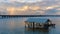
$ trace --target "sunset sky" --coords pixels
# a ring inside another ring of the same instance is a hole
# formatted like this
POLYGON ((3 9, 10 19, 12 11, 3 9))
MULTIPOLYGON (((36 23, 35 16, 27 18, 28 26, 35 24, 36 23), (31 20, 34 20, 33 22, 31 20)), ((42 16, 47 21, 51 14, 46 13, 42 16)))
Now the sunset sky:
POLYGON ((0 15, 60 15, 60 0, 0 0, 0 15))

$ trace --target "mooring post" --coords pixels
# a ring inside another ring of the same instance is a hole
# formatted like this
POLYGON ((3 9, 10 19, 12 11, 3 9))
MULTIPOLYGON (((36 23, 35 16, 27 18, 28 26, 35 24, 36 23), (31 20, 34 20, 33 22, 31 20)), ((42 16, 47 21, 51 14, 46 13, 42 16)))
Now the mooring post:
POLYGON ((26 22, 25 24, 25 29, 26 27, 26 22))
POLYGON ((29 24, 28 23, 28 28, 30 28, 29 24))
POLYGON ((33 30, 34 28, 34 21, 33 23, 33 30))

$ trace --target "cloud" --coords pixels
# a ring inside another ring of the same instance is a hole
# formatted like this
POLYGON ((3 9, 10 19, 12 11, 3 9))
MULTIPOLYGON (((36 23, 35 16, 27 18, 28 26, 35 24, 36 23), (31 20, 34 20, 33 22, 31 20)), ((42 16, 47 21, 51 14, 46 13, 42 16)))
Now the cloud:
POLYGON ((17 7, 9 7, 6 9, 10 15, 15 14, 16 12, 16 14, 20 13, 21 14, 26 14, 24 13, 28 14, 31 14, 32 12, 32 14, 37 12, 40 8, 39 6, 29 6, 25 5, 27 6, 17 7), (27 12, 28 12, 29 13, 27 13, 27 12))
POLYGON ((60 15, 60 11, 58 11, 57 10, 56 15, 60 15))
POLYGON ((43 0, 1 0, 0 2, 16 2, 14 1, 25 3, 27 2, 28 3, 40 2, 43 0))
POLYGON ((55 5, 51 6, 45 7, 45 10, 54 9, 60 6, 58 5, 55 5))
POLYGON ((40 1, 41 2, 43 0, 17 0, 20 2, 29 2, 27 3, 39 2, 40 1))
MULTIPOLYGON (((5 3, 0 3, 0 6, 4 7, 2 8, 3 10, 5 10, 6 9, 9 14, 12 15, 12 14, 23 15, 24 14, 25 15, 26 14, 27 15, 28 14, 28 15, 33 15, 34 14, 34 15, 43 15, 44 14, 44 15, 56 15, 56 14, 59 14, 60 12, 59 12, 60 11, 60 0, 2 0, 2 1, 5 1, 5 3), (9 2, 9 3, 6 3, 6 2, 9 2), (5 8, 5 9, 3 9, 3 8, 5 8), (29 3, 28 2, 29 2, 29 3)), ((0 1, 1 2, 1 1, 0 1)), ((1 8, 1 7, 0 8, 1 8)))
POLYGON ((60 8, 55 9, 59 11, 60 11, 60 8))

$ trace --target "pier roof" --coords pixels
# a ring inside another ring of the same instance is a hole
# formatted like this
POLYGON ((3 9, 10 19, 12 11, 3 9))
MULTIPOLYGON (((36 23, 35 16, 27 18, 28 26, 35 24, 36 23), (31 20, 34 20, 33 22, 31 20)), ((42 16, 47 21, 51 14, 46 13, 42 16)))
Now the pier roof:
POLYGON ((33 23, 33 22, 36 23, 48 23, 46 22, 50 19, 44 18, 28 18, 26 21, 26 22, 33 23))

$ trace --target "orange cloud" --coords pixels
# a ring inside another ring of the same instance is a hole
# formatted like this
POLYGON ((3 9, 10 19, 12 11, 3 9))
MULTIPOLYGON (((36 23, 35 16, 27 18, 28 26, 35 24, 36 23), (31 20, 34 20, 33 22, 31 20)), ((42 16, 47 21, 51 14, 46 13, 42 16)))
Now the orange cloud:
POLYGON ((31 10, 39 10, 41 8, 38 6, 33 6, 29 7, 31 10))
POLYGON ((15 9, 18 11, 27 11, 29 8, 29 6, 25 6, 21 7, 15 9))
POLYGON ((10 14, 10 15, 14 14, 15 8, 14 7, 11 7, 7 8, 7 10, 10 14))
POLYGON ((23 11, 30 11, 28 10, 36 11, 40 9, 40 7, 38 6, 24 6, 20 7, 8 7, 7 10, 10 15, 12 15, 19 12, 16 11, 22 12, 23 11))

